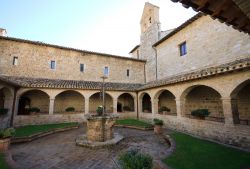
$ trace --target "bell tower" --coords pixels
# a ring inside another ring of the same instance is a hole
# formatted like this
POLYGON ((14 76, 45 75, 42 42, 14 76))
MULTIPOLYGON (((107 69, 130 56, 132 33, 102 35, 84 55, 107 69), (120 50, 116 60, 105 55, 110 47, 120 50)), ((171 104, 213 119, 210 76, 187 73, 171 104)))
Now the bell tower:
POLYGON ((140 47, 140 51, 139 58, 147 60, 146 67, 145 65, 146 78, 146 82, 152 81, 157 79, 157 74, 156 59, 156 52, 152 45, 158 41, 160 36, 160 31, 161 31, 160 27, 159 14, 159 7, 156 6, 150 3, 146 2, 144 7, 143 12, 140 23, 141 27, 140 47))

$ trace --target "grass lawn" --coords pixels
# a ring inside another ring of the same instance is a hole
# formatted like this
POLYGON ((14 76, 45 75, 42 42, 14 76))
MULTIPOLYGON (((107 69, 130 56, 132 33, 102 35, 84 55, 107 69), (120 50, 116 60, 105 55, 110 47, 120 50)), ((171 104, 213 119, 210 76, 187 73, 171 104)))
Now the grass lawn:
POLYGON ((245 152, 231 148, 207 141, 198 139, 184 134, 178 133, 172 133, 171 136, 176 142, 176 149, 172 155, 162 161, 174 169, 242 169, 243 167, 250 166, 250 153, 245 152))
POLYGON ((4 159, 4 155, 1 153, 0 154, 0 169, 10 169, 8 165, 7 164, 4 159))
POLYGON ((122 120, 118 120, 117 119, 116 124, 121 125, 126 125, 138 127, 149 128, 147 127, 152 127, 152 124, 142 121, 134 119, 120 119, 122 120))
POLYGON ((68 127, 78 126, 78 123, 76 122, 72 123, 64 123, 52 124, 36 125, 29 125, 21 127, 15 128, 16 132, 14 137, 18 138, 19 137, 24 137, 32 135, 37 133, 49 131, 55 129, 63 128, 68 127))

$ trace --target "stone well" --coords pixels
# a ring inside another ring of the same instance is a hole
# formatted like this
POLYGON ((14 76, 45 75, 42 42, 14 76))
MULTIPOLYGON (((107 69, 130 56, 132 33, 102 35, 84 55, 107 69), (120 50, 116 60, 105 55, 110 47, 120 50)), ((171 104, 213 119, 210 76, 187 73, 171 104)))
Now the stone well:
POLYGON ((103 116, 92 115, 88 114, 89 115, 85 115, 87 122, 87 133, 79 136, 76 140, 76 144, 80 146, 88 147, 93 148, 99 147, 110 146, 116 144, 123 139, 123 136, 113 132, 113 124, 114 126, 116 120, 120 116, 113 114, 106 114, 103 116))
POLYGON ((87 122, 87 139, 90 141, 105 142, 105 141, 113 139, 114 136, 113 131, 113 126, 115 122, 118 117, 117 115, 112 115, 113 114, 109 115, 99 116, 94 115, 90 115, 86 116, 87 122))

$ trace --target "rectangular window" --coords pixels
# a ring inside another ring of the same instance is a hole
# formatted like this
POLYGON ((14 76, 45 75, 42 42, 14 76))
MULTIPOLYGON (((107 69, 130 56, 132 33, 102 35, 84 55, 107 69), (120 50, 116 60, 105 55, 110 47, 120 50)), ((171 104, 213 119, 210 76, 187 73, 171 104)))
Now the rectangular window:
POLYGON ((179 45, 180 52, 180 56, 186 55, 187 53, 187 51, 186 42, 184 42, 179 45))
POLYGON ((106 67, 104 69, 104 74, 106 77, 109 73, 109 69, 110 68, 106 67))
POLYGON ((18 63, 18 57, 13 57, 13 65, 17 65, 18 63))
POLYGON ((130 75, 129 69, 127 69, 127 77, 131 76, 130 75))
POLYGON ((52 69, 56 69, 56 63, 53 59, 50 64, 50 68, 52 69))
POLYGON ((85 64, 80 64, 80 72, 84 72, 84 67, 85 69, 84 65, 85 64))

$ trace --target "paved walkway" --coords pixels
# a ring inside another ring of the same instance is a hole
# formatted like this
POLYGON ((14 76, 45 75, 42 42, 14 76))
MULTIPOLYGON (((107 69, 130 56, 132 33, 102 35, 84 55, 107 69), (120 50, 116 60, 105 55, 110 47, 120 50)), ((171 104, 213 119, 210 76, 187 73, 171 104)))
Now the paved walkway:
POLYGON ((154 134, 153 135, 153 131, 141 131, 132 129, 120 128, 115 128, 115 132, 119 132, 126 138, 118 144, 112 147, 113 148, 92 149, 80 147, 75 145, 75 139, 77 136, 86 132, 86 127, 81 127, 77 129, 48 136, 39 139, 28 143, 18 144, 11 146, 11 150, 14 160, 24 169, 114 169, 118 168, 116 164, 117 162, 117 156, 122 152, 132 148, 136 148, 141 150, 142 152, 150 154, 154 160, 160 160, 165 157, 167 152, 168 146, 163 138, 154 134))

